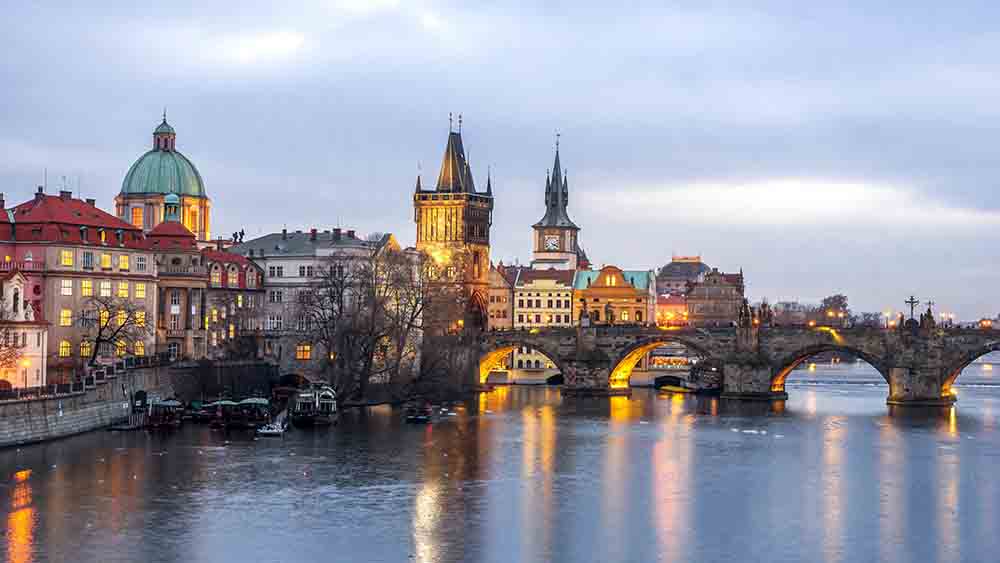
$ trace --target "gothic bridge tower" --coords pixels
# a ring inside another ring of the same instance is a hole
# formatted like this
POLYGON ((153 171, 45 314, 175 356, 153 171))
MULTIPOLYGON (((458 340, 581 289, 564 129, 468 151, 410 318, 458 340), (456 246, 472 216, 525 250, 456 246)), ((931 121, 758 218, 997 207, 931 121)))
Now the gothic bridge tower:
POLYGON ((490 265, 490 230, 492 223, 493 200, 491 178, 487 179, 485 192, 477 192, 464 149, 459 115, 459 126, 456 132, 450 125, 447 143, 436 186, 428 190, 423 189, 418 175, 414 196, 414 220, 417 226, 416 248, 433 259, 433 269, 444 292, 445 286, 460 287, 467 299, 468 307, 460 322, 470 328, 485 328, 487 319, 488 277, 490 265))

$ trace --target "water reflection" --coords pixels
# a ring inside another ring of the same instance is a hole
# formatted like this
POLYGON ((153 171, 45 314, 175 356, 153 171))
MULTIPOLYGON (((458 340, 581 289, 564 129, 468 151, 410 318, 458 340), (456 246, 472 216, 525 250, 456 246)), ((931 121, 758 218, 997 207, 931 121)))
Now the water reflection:
POLYGON ((563 401, 557 389, 500 388, 469 401, 456 415, 426 426, 406 425, 398 409, 379 409, 348 415, 336 429, 294 432, 273 442, 191 426, 168 435, 95 433, 17 452, 0 451, 7 560, 286 560, 421 561, 703 561, 992 560, 1000 542, 995 530, 998 487, 990 477, 1000 456, 1000 437, 991 428, 998 392, 967 388, 959 406, 938 411, 886 408, 884 387, 819 385, 795 391, 786 403, 754 403, 635 390, 632 397, 563 401))
POLYGON ((26 563, 32 560, 34 545, 35 510, 33 506, 32 488, 30 480, 32 471, 28 469, 17 471, 13 476, 14 484, 13 490, 11 495, 10 512, 7 518, 7 531, 6 535, 7 551, 7 560, 13 563, 26 563))

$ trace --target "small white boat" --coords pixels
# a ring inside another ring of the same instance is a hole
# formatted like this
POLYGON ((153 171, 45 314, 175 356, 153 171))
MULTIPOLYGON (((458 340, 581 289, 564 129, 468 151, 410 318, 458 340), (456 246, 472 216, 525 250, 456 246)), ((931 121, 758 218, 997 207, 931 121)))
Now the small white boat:
POLYGON ((275 422, 267 424, 258 428, 256 432, 258 436, 282 436, 285 431, 285 427, 281 424, 275 422))

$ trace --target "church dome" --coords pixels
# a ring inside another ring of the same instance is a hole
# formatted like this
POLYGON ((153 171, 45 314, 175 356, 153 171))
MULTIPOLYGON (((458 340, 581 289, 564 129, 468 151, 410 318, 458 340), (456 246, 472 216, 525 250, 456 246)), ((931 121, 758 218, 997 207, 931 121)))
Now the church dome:
POLYGON ((124 178, 121 191, 121 195, 140 194, 176 194, 180 196, 199 197, 206 197, 203 181, 197 169, 189 159, 175 149, 175 130, 164 120, 155 130, 153 149, 147 152, 132 165, 124 178))

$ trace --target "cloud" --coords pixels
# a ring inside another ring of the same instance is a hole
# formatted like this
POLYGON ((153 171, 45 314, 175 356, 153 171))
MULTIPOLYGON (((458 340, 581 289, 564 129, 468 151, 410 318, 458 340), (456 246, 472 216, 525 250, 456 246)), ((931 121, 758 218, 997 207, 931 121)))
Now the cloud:
POLYGON ((635 219, 653 221, 666 216, 681 224, 705 224, 720 223, 729 226, 762 227, 819 225, 823 228, 881 230, 888 228, 922 230, 932 228, 966 232, 993 228, 1000 223, 1000 212, 950 205, 895 186, 875 185, 859 182, 843 182, 808 179, 779 179, 742 183, 704 182, 613 191, 597 189, 583 193, 584 206, 605 209, 613 207, 635 219))
POLYGON ((306 36, 300 32, 284 30, 227 34, 211 39, 207 42, 214 44, 209 46, 208 52, 214 52, 221 60, 244 65, 273 63, 288 60, 302 49, 306 42, 306 36))

